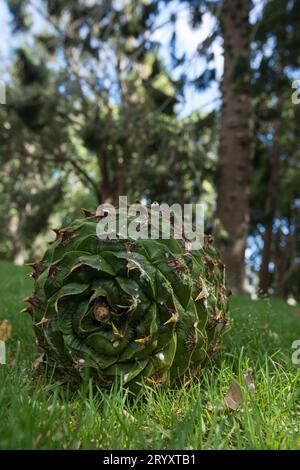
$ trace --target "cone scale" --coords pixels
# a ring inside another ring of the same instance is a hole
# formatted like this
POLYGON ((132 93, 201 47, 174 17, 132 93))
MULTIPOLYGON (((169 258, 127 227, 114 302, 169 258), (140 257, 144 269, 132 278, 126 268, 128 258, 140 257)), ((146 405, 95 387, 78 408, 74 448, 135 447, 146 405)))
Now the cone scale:
POLYGON ((44 351, 48 361, 65 380, 73 379, 80 380, 88 371, 101 387, 109 387, 116 381, 134 389, 143 382, 168 386, 192 370, 201 370, 206 361, 218 348, 219 340, 227 322, 228 302, 228 293, 225 287, 225 268, 212 244, 212 238, 206 236, 204 246, 200 251, 187 251, 183 241, 174 239, 116 240, 100 240, 96 234, 96 225, 99 218, 86 211, 85 218, 76 220, 68 227, 56 231, 56 239, 50 246, 41 261, 32 264, 35 284, 33 295, 28 298, 29 306, 26 311, 31 314, 38 344, 44 351))

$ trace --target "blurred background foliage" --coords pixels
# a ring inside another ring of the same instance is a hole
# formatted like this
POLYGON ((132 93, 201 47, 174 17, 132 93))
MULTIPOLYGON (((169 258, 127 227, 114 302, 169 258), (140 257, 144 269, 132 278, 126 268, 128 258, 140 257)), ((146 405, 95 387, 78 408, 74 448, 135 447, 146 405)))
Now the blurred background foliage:
POLYGON ((101 201, 116 203, 119 195, 127 195, 130 202, 141 200, 172 203, 205 202, 207 231, 213 231, 228 268, 230 284, 236 292, 244 290, 246 284, 251 291, 300 300, 300 238, 299 234, 300 188, 300 104, 292 103, 292 82, 300 75, 300 3, 296 0, 192 0, 188 1, 146 0, 7 0, 2 7, 8 10, 10 43, 9 59, 3 71, 6 87, 6 105, 0 105, 0 192, 2 203, 0 207, 0 257, 20 264, 41 255, 52 235, 50 229, 69 222, 80 214, 82 207, 94 210, 101 201), (180 47, 177 35, 182 12, 186 13, 189 27, 195 34, 196 52, 190 55, 180 47), (190 91, 212 98, 212 87, 220 91, 213 95, 213 106, 186 107, 180 112, 190 91), (223 80, 219 77, 216 44, 222 49, 223 80), (196 62, 199 74, 189 73, 196 62))

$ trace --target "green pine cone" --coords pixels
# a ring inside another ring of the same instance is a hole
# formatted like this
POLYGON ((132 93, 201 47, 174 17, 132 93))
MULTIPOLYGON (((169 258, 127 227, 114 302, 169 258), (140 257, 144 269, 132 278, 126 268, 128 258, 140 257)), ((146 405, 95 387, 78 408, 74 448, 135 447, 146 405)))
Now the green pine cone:
POLYGON ((205 246, 199 251, 186 251, 184 241, 174 239, 114 240, 100 240, 96 234, 97 217, 89 213, 85 219, 75 220, 69 227, 56 231, 57 239, 52 243, 41 261, 33 264, 34 270, 35 287, 33 295, 27 299, 30 305, 26 310, 32 315, 37 341, 46 354, 48 360, 65 379, 82 378, 88 370, 101 386, 106 387, 117 381, 133 389, 144 380, 149 384, 169 385, 189 372, 201 369, 209 356, 218 349, 219 339, 227 321, 228 303, 225 285, 225 268, 211 242, 211 237, 205 237, 205 246))

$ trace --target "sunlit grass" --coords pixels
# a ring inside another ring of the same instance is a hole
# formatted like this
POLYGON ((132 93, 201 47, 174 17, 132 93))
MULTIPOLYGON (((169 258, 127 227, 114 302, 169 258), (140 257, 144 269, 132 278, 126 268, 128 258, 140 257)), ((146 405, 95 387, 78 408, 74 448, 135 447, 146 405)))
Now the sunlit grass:
POLYGON ((29 316, 19 313, 23 305, 22 299, 31 292, 31 280, 25 275, 27 268, 18 268, 8 263, 0 263, 0 319, 6 318, 11 320, 13 328, 13 337, 7 344, 8 365, 0 365, 0 448, 23 449, 210 449, 287 449, 300 448, 300 368, 292 364, 292 342, 300 337, 300 320, 298 316, 299 307, 290 307, 280 300, 267 300, 252 301, 244 297, 234 297, 231 302, 232 319, 230 328, 225 336, 220 354, 205 370, 201 379, 183 387, 168 391, 144 389, 140 395, 129 399, 125 391, 114 390, 107 392, 97 391, 88 382, 76 391, 71 391, 34 374, 32 364, 38 354, 29 316), (243 375, 251 366, 256 390, 252 396, 242 385, 244 399, 238 411, 228 412, 224 402, 224 396, 235 379, 242 380, 243 375))

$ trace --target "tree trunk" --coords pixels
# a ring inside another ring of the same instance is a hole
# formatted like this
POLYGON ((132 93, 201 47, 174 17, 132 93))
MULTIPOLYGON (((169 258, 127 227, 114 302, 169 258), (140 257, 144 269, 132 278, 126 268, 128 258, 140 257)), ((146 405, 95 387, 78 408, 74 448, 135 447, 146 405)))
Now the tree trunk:
POLYGON ((262 259, 261 267, 259 275, 259 288, 261 294, 267 294, 271 283, 271 278, 269 270, 269 265, 271 260, 272 254, 273 230, 273 217, 265 226, 265 230, 263 238, 263 242, 262 259))
POLYGON ((24 208, 21 208, 12 218, 9 225, 9 230, 11 235, 11 239, 13 244, 13 260, 16 265, 24 265, 24 256, 25 248, 24 244, 22 231, 22 227, 24 220, 24 208))
POLYGON ((250 158, 251 147, 250 134, 250 121, 251 105, 249 93, 244 89, 249 79, 250 56, 249 35, 249 14, 251 6, 251 0, 224 0, 221 15, 221 25, 224 42, 224 73, 222 83, 223 103, 222 103, 218 169, 217 180, 217 206, 215 218, 216 235, 219 229, 226 232, 228 239, 220 244, 220 248, 227 270, 230 288, 235 292, 243 292, 245 285, 245 264, 244 260, 249 220, 249 192, 251 163, 250 158), (242 76, 237 76, 240 64, 244 64, 242 76))
POLYGON ((21 239, 17 239, 19 240, 14 240, 14 245, 13 260, 16 265, 20 266, 24 265, 24 260, 25 262, 24 255, 24 251, 25 249, 24 244, 23 244, 21 239))
POLYGON ((116 208, 119 203, 119 196, 127 195, 126 191, 127 189, 127 176, 124 166, 115 162, 109 162, 110 156, 101 151, 98 156, 98 164, 100 169, 101 175, 101 182, 99 194, 98 198, 100 203, 113 204, 116 208), (111 164, 109 168, 109 163, 111 164))
POLYGON ((292 234, 284 235, 280 227, 277 234, 278 238, 278 250, 279 252, 276 260, 275 279, 275 296, 285 299, 287 297, 286 293, 285 284, 285 277, 288 271, 289 264, 292 257, 293 239, 292 234))
POLYGON ((262 262, 260 272, 259 287, 262 294, 267 294, 269 290, 271 282, 271 278, 269 270, 269 266, 272 259, 272 247, 274 243, 274 237, 273 230, 274 220, 276 213, 276 201, 278 188, 279 174, 280 152, 281 117, 281 113, 282 107, 281 100, 278 101, 277 114, 273 127, 273 147, 270 159, 270 175, 268 187, 268 194, 266 199, 265 208, 266 220, 264 238, 264 243, 262 255, 262 262))

